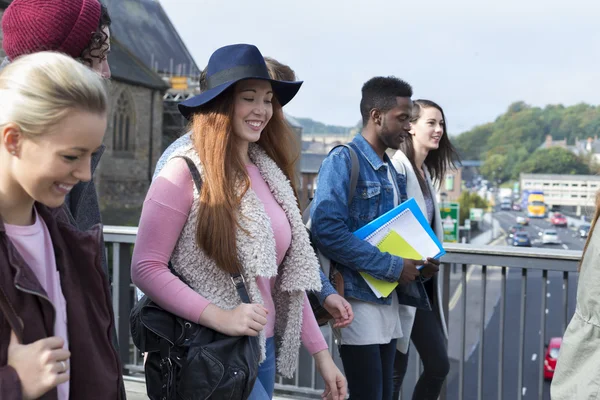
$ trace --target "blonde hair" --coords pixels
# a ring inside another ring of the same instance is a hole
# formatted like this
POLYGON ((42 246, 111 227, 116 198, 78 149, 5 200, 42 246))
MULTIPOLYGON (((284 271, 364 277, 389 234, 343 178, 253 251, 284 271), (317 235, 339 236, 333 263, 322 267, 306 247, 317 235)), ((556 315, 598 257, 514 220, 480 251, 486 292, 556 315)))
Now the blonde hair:
POLYGON ((51 52, 39 52, 34 54, 24 56, 17 59, 0 72, 0 128, 12 122, 19 126, 22 132, 27 135, 40 135, 59 123, 74 109, 99 114, 106 114, 108 105, 108 100, 104 82, 100 75, 69 57, 62 54, 51 52))

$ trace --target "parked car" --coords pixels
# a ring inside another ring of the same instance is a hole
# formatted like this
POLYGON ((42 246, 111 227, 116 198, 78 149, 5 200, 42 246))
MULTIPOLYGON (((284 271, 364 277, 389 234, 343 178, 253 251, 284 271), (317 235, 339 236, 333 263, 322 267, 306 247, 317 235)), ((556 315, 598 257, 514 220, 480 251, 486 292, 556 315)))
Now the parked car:
POLYGON ((529 225, 529 218, 527 217, 521 216, 517 216, 516 219, 516 223, 522 225, 529 225))
POLYGON ((561 244, 557 231, 552 229, 547 229, 542 232, 542 243, 545 244, 561 244))
POLYGON ((546 380, 550 380, 553 378, 559 352, 562 342, 562 337, 555 337, 550 339, 549 343, 546 350, 544 364, 544 377, 546 380))
POLYGON ((555 226, 559 226, 566 227, 567 225, 567 220, 565 216, 559 213, 554 213, 552 217, 550 219, 550 223, 555 226))
POLYGON ((582 238, 587 238, 589 231, 591 227, 590 224, 581 224, 578 230, 579 234, 579 236, 582 238))
POLYGON ((524 231, 516 231, 513 237, 512 238, 512 246, 523 247, 531 247, 531 240, 528 233, 524 231))
POLYGON ((516 203, 515 202, 512 206, 512 210, 515 211, 521 211, 522 209, 520 204, 516 203))

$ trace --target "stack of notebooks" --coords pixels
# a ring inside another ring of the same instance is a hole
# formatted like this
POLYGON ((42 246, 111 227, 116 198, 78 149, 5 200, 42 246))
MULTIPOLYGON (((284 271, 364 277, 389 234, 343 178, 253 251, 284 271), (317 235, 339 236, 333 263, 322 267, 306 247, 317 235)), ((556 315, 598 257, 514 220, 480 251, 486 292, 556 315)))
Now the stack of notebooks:
MULTIPOLYGON (((380 250, 402 258, 418 260, 424 260, 428 258, 438 259, 446 253, 441 243, 431 228, 426 218, 418 206, 414 198, 411 198, 353 233, 361 239, 365 240, 380 250)), ((392 283, 374 278, 366 273, 360 272, 362 276, 378 298, 388 297, 397 286, 398 282, 392 283)))

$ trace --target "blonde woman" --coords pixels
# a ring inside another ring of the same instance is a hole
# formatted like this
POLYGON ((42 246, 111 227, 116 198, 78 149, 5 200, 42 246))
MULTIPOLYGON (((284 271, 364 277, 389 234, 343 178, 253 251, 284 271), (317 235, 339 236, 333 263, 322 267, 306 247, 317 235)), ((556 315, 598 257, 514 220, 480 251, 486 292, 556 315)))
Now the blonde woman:
POLYGON ((102 270, 100 248, 101 230, 98 226, 86 233, 73 228, 62 206, 69 191, 78 183, 91 180, 90 164, 93 154, 102 144, 107 118, 107 97, 101 76, 71 58, 55 53, 43 52, 18 58, 0 73, 0 308, 0 399, 120 399, 122 382, 120 361, 111 343, 110 333, 114 330, 108 282, 102 270))

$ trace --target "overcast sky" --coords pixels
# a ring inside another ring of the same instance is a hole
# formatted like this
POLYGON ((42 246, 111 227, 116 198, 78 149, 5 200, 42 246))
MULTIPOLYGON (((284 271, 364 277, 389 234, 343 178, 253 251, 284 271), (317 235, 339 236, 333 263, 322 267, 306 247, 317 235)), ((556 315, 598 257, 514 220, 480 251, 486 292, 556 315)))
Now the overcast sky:
POLYGON ((285 109, 295 117, 307 117, 329 124, 352 126, 359 120, 360 87, 369 78, 380 75, 394 75, 407 81, 414 87, 414 98, 427 98, 438 102, 445 110, 449 129, 452 134, 460 133, 476 125, 492 121, 514 101, 521 100, 537 106, 559 103, 570 105, 580 102, 600 104, 600 2, 592 0, 354 0, 159 0, 201 69, 205 67, 212 52, 222 46, 235 43, 254 43, 265 56, 271 56, 291 66, 305 83, 298 95, 285 109))

